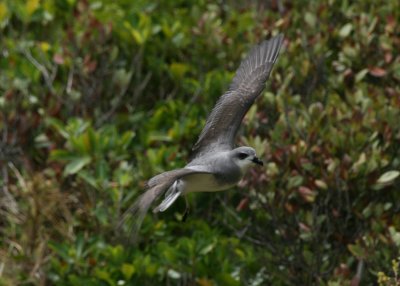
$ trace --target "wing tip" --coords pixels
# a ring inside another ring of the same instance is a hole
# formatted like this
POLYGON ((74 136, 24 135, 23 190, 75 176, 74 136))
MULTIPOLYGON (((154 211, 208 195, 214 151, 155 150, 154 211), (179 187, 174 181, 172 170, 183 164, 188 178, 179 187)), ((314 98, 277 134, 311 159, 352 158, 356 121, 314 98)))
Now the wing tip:
POLYGON ((251 73, 259 67, 265 65, 269 63, 273 65, 276 61, 279 55, 280 49, 282 45, 284 38, 284 33, 280 33, 268 39, 263 41, 257 45, 252 48, 240 65, 231 84, 230 89, 234 89, 241 84, 247 80, 251 73))
POLYGON ((275 63, 275 62, 277 58, 284 39, 284 37, 283 33, 279 33, 279 34, 267 40, 264 40, 259 46, 261 47, 260 50, 265 53, 264 58, 264 63, 267 62, 275 63))

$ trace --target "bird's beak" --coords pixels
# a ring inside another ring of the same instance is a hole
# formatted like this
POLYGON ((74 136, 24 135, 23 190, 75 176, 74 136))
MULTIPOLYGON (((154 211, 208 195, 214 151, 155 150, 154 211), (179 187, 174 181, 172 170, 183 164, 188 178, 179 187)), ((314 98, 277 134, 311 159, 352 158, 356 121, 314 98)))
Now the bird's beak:
POLYGON ((263 161, 258 158, 259 157, 254 157, 252 160, 253 163, 263 166, 263 161))

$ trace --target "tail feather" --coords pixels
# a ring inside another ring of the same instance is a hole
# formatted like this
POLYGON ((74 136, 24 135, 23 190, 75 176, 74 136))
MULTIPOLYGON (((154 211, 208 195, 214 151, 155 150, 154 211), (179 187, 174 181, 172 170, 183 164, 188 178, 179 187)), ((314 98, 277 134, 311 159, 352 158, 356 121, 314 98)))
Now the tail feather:
MULTIPOLYGON (((170 188, 173 183, 181 178, 191 174, 208 173, 204 171, 200 171, 184 168, 166 172, 158 175, 149 180, 147 186, 148 188, 146 192, 138 197, 138 198, 123 215, 116 227, 116 234, 120 236, 127 227, 129 231, 128 241, 134 243, 137 241, 139 230, 148 211, 151 206, 166 190, 170 188)), ((180 193, 179 188, 175 188, 177 191, 173 189, 169 192, 168 192, 166 197, 160 205, 154 210, 164 211, 179 197, 180 193)))
POLYGON ((165 199, 161 202, 159 206, 156 207, 153 211, 154 213, 161 212, 162 212, 169 208, 176 200, 181 194, 182 192, 178 186, 179 182, 179 180, 178 180, 174 182, 174 183, 168 190, 165 195, 165 199))
POLYGON ((145 217, 150 207, 155 200, 160 197, 165 189, 162 185, 158 185, 148 190, 137 199, 129 208, 123 215, 117 226, 117 230, 120 234, 123 230, 125 224, 128 228, 128 241, 134 243, 137 241, 139 231, 145 217))

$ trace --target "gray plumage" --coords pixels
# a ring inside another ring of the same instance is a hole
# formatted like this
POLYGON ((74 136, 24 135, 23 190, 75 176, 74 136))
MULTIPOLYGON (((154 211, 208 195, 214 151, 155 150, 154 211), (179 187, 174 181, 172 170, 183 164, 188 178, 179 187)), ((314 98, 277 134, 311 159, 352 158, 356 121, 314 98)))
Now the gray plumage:
POLYGON ((243 61, 237 71, 227 92, 223 95, 219 99, 208 118, 198 140, 192 149, 194 153, 208 152, 208 150, 229 150, 233 148, 235 136, 241 124, 243 118, 255 100, 264 89, 265 83, 278 56, 283 39, 283 34, 278 36, 253 47, 249 54, 243 61))
POLYGON ((164 200, 152 211, 157 212, 165 211, 177 198, 190 192, 211 192, 225 190, 237 184, 249 167, 255 164, 262 165, 262 161, 258 159, 253 148, 244 146, 233 149, 236 134, 241 124, 243 118, 255 100, 261 93, 269 76, 273 66, 277 59, 283 40, 283 35, 279 35, 254 47, 240 65, 226 93, 221 96, 209 116, 197 142, 192 149, 192 160, 183 168, 165 172, 155 176, 148 181, 146 187, 147 191, 139 197, 131 207, 125 213, 119 225, 121 227, 130 220, 132 225, 131 232, 131 239, 135 240, 139 229, 144 218, 152 203, 165 194, 164 200))

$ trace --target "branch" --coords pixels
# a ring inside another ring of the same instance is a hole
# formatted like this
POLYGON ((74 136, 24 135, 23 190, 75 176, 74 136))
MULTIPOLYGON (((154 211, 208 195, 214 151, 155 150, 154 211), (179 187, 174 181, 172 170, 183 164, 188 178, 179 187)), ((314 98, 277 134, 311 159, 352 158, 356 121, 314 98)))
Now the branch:
POLYGON ((54 76, 52 77, 49 73, 45 66, 44 66, 37 61, 32 55, 29 50, 23 50, 23 53, 26 57, 41 73, 44 78, 45 81, 48 88, 52 91, 53 91, 53 84, 54 76))

